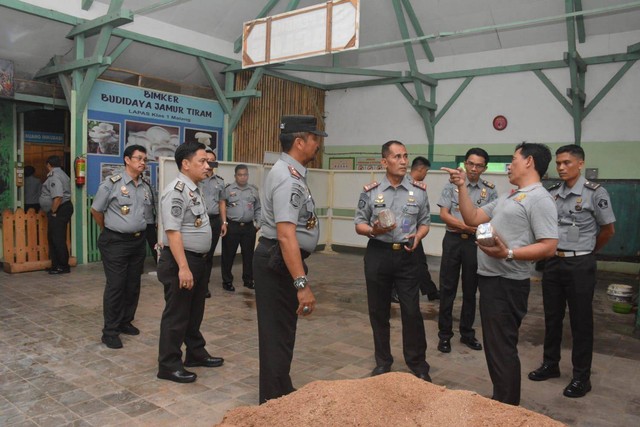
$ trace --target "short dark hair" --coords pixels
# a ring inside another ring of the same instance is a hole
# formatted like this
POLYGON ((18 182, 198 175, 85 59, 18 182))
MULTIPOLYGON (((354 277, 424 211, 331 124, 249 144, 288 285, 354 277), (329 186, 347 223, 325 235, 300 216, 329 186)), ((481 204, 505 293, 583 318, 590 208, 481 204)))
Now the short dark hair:
POLYGON ((426 158, 422 156, 417 156, 412 162, 411 166, 411 170, 413 170, 421 166, 425 166, 426 168, 430 168, 431 166, 431 162, 426 158))
POLYGON ((405 145, 401 142, 396 140, 391 140, 382 145, 381 154, 383 159, 384 158, 389 154, 391 145, 398 144, 402 146, 404 146, 405 145))
POLYGON ((189 160, 194 157, 195 153, 199 150, 204 150, 207 148, 204 144, 197 142, 186 142, 180 145, 179 145, 175 152, 174 158, 178 168, 181 172, 182 168, 182 160, 189 160))
POLYGON ((550 162, 552 158, 551 151, 547 145, 539 143, 529 143, 525 141, 516 146, 515 151, 521 150, 522 158, 533 157, 535 170, 536 170, 541 179, 546 173, 550 162))
POLYGON ((247 165, 243 164, 239 164, 235 167, 234 172, 234 174, 237 174, 239 170, 247 170, 248 172, 248 168, 247 165))
POLYGON ((25 165, 24 171, 25 177, 28 177, 34 175, 35 171, 35 169, 33 166, 29 165, 27 165, 26 167, 25 165))
POLYGON ((465 162, 471 156, 469 155, 474 155, 482 157, 485 159, 485 167, 489 162, 489 156, 487 152, 483 149, 478 147, 475 147, 468 150, 465 155, 465 162))
POLYGON ((308 132, 298 132, 294 133, 280 133, 279 138, 281 145, 282 151, 288 154, 291 149, 296 138, 301 138, 305 140, 309 134, 308 132))
POLYGON ((145 153, 146 155, 147 151, 145 146, 133 144, 135 145, 130 145, 126 146, 123 155, 123 162, 126 157, 132 158, 131 157, 135 151, 139 151, 145 153))
POLYGON ((50 165, 52 167, 61 167, 62 163, 61 159, 59 156, 55 155, 52 155, 47 158, 46 163, 50 165))
POLYGON ((586 159, 585 158, 585 153, 582 147, 579 146, 575 144, 571 144, 567 145, 564 145, 557 149, 555 153, 556 155, 564 153, 568 153, 582 160, 586 159))

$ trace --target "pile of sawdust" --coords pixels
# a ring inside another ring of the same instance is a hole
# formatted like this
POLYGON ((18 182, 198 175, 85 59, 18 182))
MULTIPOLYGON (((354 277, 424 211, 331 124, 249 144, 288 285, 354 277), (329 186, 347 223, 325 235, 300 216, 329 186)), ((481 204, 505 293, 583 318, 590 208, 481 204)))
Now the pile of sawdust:
POLYGON ((498 426, 525 426, 546 427, 565 425, 548 417, 525 409, 504 404, 488 399, 470 391, 449 390, 444 387, 425 382, 407 373, 389 373, 381 376, 357 380, 319 381, 310 383, 294 393, 258 406, 234 408, 226 414, 220 426, 338 426, 342 425, 357 426, 498 426))

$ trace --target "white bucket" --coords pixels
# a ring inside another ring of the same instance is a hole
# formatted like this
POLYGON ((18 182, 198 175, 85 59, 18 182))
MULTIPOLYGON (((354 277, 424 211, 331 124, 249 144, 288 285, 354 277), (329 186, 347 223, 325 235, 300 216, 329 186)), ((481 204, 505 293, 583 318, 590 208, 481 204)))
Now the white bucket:
POLYGON ((626 302, 631 303, 634 294, 632 286, 623 284, 612 284, 608 286, 607 294, 610 300, 614 302, 626 302))

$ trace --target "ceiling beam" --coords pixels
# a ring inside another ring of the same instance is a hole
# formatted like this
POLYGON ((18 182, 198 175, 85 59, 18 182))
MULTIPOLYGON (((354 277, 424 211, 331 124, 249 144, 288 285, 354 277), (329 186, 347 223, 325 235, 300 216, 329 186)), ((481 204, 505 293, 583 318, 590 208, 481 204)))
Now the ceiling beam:
POLYGON ((182 3, 184 3, 191 0, 162 0, 155 4, 151 4, 143 7, 134 11, 134 14, 139 15, 147 14, 163 8, 176 5, 182 3))
POLYGON ((107 25, 114 27, 118 27, 133 22, 133 13, 129 10, 121 9, 117 11, 100 17, 93 20, 84 22, 75 26, 65 37, 72 40, 77 34, 84 34, 86 38, 99 33, 101 28, 107 25))
POLYGON ((434 127, 451 107, 459 97, 469 84, 470 84, 474 77, 467 77, 447 102, 444 106, 437 114, 434 120, 434 127))
MULTIPOLYGON (((412 25, 417 36, 423 36, 425 35, 423 30, 412 6, 410 0, 402 0, 402 3, 412 24, 412 25)), ((434 61, 434 56, 428 44, 427 40, 423 40, 420 42, 427 57, 430 63, 434 61)))
MULTIPOLYGON (((309 65, 290 63, 279 63, 265 66, 266 69, 276 71, 292 71, 316 73, 331 74, 336 74, 355 75, 377 77, 399 77, 403 75, 401 71, 380 70, 361 68, 335 67, 330 67, 309 65)), ((242 65, 239 63, 224 68, 223 72, 233 72, 242 70, 242 65)))
POLYGON ((569 114, 572 114, 572 106, 571 104, 541 70, 533 70, 534 73, 550 92, 560 103, 565 109, 569 114))
POLYGON ((610 80, 598 93, 586 107, 583 113, 583 118, 589 114, 617 83, 636 62, 637 61, 629 61, 621 67, 621 68, 610 80))
POLYGON ((83 10, 88 11, 91 7, 93 3, 94 0, 82 0, 81 7, 83 10))
POLYGON ((636 43, 627 47, 627 53, 640 53, 640 43, 636 43))
POLYGON ((111 58, 109 57, 96 56, 77 60, 67 63, 58 65, 48 66, 41 69, 35 74, 34 78, 38 79, 56 75, 60 73, 64 73, 80 69, 86 68, 93 65, 111 65, 111 58))
POLYGON ((225 114, 231 114, 232 110, 232 103, 228 100, 220 86, 203 58, 199 57, 198 56, 197 60, 215 94, 225 114))
MULTIPOLYGON (((586 39, 585 27, 584 20, 584 16, 580 15, 576 17, 576 23, 578 38, 579 43, 585 43, 586 39)), ((574 0, 574 12, 578 12, 583 10, 582 0, 574 0)))

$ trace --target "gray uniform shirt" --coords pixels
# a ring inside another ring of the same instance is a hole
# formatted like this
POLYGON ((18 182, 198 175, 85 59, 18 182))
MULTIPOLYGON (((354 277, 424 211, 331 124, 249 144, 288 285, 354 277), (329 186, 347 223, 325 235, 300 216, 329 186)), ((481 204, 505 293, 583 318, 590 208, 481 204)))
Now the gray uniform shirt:
POLYGON ((61 197, 62 199, 61 203, 65 203, 71 200, 71 190, 70 179, 62 169, 58 167, 56 167, 49 172, 46 180, 42 186, 42 190, 39 199, 40 207, 46 212, 50 212, 54 198, 61 197))
MULTIPOLYGON (((466 178, 466 185, 470 197, 477 207, 481 207, 498 198, 498 194, 493 184, 485 180, 479 180, 475 183, 472 183, 466 178)), ((443 189, 437 204, 440 207, 449 209, 452 216, 464 223, 459 207, 459 191, 457 186, 449 182, 443 189)), ((446 229, 452 232, 459 232, 459 230, 453 229, 447 226, 446 229)))
POLYGON ((397 228, 388 233, 377 235, 375 239, 389 243, 408 242, 407 236, 416 233, 418 225, 430 225, 430 210, 426 187, 423 183, 411 181, 407 175, 395 189, 385 175, 380 184, 367 185, 360 196, 354 220, 355 224, 365 223, 371 225, 377 220, 381 210, 389 209, 395 214, 397 228))
POLYGON ((152 204, 150 187, 139 177, 136 183, 126 172, 112 176, 106 179, 100 184, 92 205, 93 210, 104 213, 104 220, 105 228, 121 233, 134 233, 146 230, 147 222, 145 218, 145 212, 152 204))
POLYGON ((239 222, 250 222, 255 220, 258 224, 260 223, 261 207, 259 193, 255 186, 248 184, 241 188, 236 182, 234 182, 226 186, 225 190, 226 210, 227 220, 239 222))
MULTIPOLYGON (((212 234, 205 202, 200 188, 184 174, 179 173, 176 179, 169 183, 162 193, 161 201, 162 223, 164 231, 180 231, 185 250, 200 253, 207 253, 210 249, 212 238, 212 234)), ((164 245, 168 247, 169 243, 166 233, 163 233, 162 240, 164 245)))
POLYGON ((597 184, 588 182, 582 175, 572 188, 568 188, 565 183, 551 188, 550 193, 555 199, 558 212, 558 228, 559 236, 558 249, 569 251, 593 251, 601 225, 611 224, 616 221, 611 205, 611 201, 608 193, 605 188, 597 184))
POLYGON ((264 200, 261 221, 261 231, 263 236, 270 239, 277 239, 276 223, 287 222, 296 224, 296 237, 300 248, 310 253, 314 251, 319 239, 319 223, 314 211, 315 205, 306 181, 307 169, 286 153, 281 153, 280 159, 276 162, 266 178, 264 190, 264 200))
MULTIPOLYGON (((148 189, 148 196, 150 200, 150 203, 145 203, 144 217, 147 224, 156 224, 156 214, 157 210, 156 203, 156 197, 154 189, 146 178, 142 178, 143 182, 147 185, 148 189)), ((147 195, 144 196, 147 197, 147 195)))
MULTIPOLYGON (((515 249, 532 244, 541 239, 557 239, 558 235, 556 206, 553 198, 539 182, 501 196, 492 202, 480 208, 491 218, 491 223, 494 229, 509 248, 515 249)), ((519 260, 508 261, 491 257, 478 249, 478 274, 485 276, 500 276, 515 280, 522 280, 530 278, 532 265, 531 261, 519 260)))
POLYGON ((42 183, 36 176, 32 175, 25 178, 24 185, 24 190, 25 204, 35 204, 39 203, 39 199, 41 194, 42 188, 42 183))
POLYGON ((219 204, 220 200, 225 200, 225 184, 223 178, 217 175, 214 175, 209 178, 203 180, 201 185, 207 208, 207 213, 210 215, 219 215, 220 211, 219 204))

